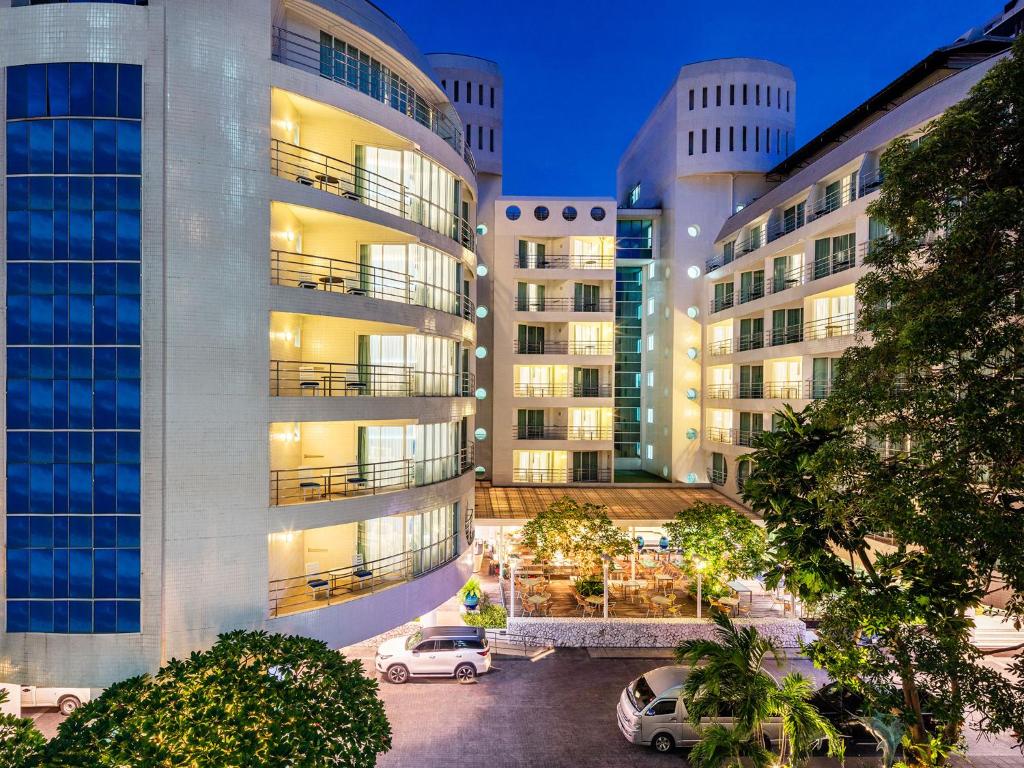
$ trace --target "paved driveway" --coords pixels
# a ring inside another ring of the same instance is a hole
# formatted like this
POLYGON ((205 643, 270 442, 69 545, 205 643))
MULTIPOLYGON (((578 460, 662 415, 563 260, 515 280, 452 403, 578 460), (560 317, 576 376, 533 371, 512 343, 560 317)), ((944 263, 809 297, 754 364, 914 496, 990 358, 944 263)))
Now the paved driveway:
MULTIPOLYGON (((453 766, 488 766, 492 768, 652 768, 684 765, 682 753, 664 756, 626 742, 616 726, 615 707, 622 688, 632 679, 647 670, 668 663, 665 659, 592 658, 584 651, 562 650, 537 661, 497 657, 497 670, 468 686, 445 680, 416 680, 400 687, 381 682, 381 692, 393 730, 393 749, 377 762, 381 768, 449 768, 453 766)), ((982 742, 972 747, 969 762, 983 768, 1022 768, 1024 759, 1001 743, 982 742)), ((877 765, 877 759, 850 759, 846 765, 877 765)), ((806 673, 818 672, 803 660, 793 666, 806 673)), ((815 759, 811 765, 829 765, 829 761, 815 759)))

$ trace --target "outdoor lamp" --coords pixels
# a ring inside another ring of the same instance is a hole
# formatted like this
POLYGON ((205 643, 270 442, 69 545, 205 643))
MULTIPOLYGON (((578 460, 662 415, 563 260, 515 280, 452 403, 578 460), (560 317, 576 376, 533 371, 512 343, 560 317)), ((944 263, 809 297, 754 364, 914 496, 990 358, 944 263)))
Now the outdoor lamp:
POLYGON ((697 576, 697 618, 702 618, 702 574, 707 565, 706 562, 699 558, 696 558, 693 563, 697 576))
POLYGON ((664 535, 659 538, 659 547, 662 551, 669 549, 669 539, 664 535))
POLYGON ((645 539, 641 536, 636 536, 636 542, 638 551, 643 550, 645 543, 645 539))

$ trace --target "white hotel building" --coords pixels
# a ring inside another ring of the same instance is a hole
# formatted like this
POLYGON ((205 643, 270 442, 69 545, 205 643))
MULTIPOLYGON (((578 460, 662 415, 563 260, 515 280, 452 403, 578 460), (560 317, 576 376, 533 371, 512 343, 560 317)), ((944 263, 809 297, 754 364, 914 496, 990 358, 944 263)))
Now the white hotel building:
POLYGON ((210 644, 222 631, 252 627, 318 637, 340 648, 432 611, 457 591, 472 569, 473 513, 489 490, 571 487, 573 493, 613 494, 672 513, 681 498, 736 501, 747 443, 784 401, 800 405, 827 392, 832 362, 855 337, 854 285, 869 241, 884 231, 864 213, 879 187, 878 156, 896 136, 911 136, 964 95, 1006 51, 1019 24, 1019 7, 930 56, 802 148, 795 147, 796 85, 786 66, 748 58, 686 65, 620 160, 614 199, 505 197, 502 186, 504 84, 497 64, 461 53, 422 54, 385 12, 367 0, 116 0, 101 2, 0 0, 0 155, 4 160, 0 246, 5 314, 0 499, 0 679, 39 685, 104 686, 210 644))

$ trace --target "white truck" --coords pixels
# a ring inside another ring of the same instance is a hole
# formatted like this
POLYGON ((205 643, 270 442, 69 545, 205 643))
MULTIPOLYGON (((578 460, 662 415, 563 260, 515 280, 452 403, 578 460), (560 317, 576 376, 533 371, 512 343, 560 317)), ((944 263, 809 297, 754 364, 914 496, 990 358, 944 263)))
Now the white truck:
POLYGON ((8 699, 0 707, 0 711, 20 716, 24 708, 57 708, 63 716, 69 715, 92 698, 90 688, 39 687, 35 686, 0 683, 0 689, 8 690, 8 699))

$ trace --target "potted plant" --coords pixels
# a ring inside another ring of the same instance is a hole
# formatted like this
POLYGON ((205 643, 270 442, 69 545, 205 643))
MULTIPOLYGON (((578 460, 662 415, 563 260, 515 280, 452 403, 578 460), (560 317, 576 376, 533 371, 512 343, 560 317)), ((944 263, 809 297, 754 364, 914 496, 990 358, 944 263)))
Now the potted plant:
POLYGON ((603 595, 604 587, 602 579, 596 576, 586 576, 578 579, 574 582, 574 588, 578 595, 584 598, 603 595))
POLYGON ((459 591, 459 596, 467 610, 471 611, 476 609, 483 595, 483 590, 479 580, 475 577, 471 577, 459 591))

